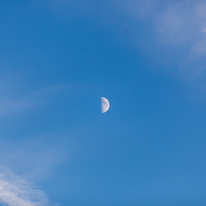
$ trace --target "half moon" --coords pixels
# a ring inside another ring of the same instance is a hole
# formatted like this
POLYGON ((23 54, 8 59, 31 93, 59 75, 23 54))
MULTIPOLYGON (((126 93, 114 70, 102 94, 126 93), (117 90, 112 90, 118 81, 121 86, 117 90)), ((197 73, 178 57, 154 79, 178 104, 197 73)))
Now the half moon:
POLYGON ((110 106, 110 104, 108 100, 104 97, 101 97, 101 109, 102 113, 103 113, 107 112, 110 106))

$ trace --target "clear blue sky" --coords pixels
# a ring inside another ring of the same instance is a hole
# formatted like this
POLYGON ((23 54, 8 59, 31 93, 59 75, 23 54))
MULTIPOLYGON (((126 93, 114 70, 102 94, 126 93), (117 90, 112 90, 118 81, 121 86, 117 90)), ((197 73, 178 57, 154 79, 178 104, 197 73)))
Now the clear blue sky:
POLYGON ((19 206, 50 206, 54 205, 71 206, 174 206, 192 205, 201 206, 206 205, 206 74, 206 1, 155 1, 149 0, 129 1, 125 0, 115 1, 51 0, 11 1, 1 0, 0 5, 0 142, 0 205, 19 206), (101 114, 100 97, 106 97, 110 102, 110 108, 107 113, 101 114))

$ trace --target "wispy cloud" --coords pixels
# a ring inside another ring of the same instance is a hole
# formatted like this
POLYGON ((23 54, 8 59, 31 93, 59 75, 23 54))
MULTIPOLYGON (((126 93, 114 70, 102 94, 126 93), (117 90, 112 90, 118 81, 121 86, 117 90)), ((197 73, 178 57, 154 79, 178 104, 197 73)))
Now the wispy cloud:
POLYGON ((22 86, 23 83, 19 80, 13 78, 15 77, 7 77, 9 76, 4 74, 4 76, 0 78, 0 119, 7 117, 8 117, 19 114, 23 114, 30 111, 43 106, 46 106, 51 99, 57 94, 67 91, 70 87, 62 85, 51 85, 36 89, 30 89, 23 85, 22 86))
POLYGON ((171 75, 176 75, 186 82, 204 88, 206 75, 205 59, 206 53, 206 2, 201 0, 195 1, 190 0, 176 1, 159 1, 146 0, 134 1, 136 0, 128 1, 122 0, 120 4, 116 3, 117 10, 124 14, 126 26, 130 27, 133 32, 132 38, 136 41, 138 47, 142 48, 143 51, 150 55, 151 59, 155 56, 154 60, 158 58, 162 68, 164 67, 167 72, 174 73, 171 75))
POLYGON ((206 17, 202 11, 202 9, 206 12, 206 3, 198 1, 195 3, 191 1, 181 1, 183 2, 169 3, 165 5, 159 4, 160 8, 157 7, 156 11, 154 16, 156 20, 154 23, 155 28, 157 37, 161 43, 170 43, 174 45, 179 48, 186 47, 188 51, 193 53, 193 55, 198 55, 205 54, 206 50, 206 44, 205 46, 206 37, 203 31, 206 25, 205 23, 206 17))
POLYGON ((206 77, 206 70, 204 61, 206 53, 206 2, 202 0, 164 1, 159 0, 155 1, 151 0, 134 0, 106 1, 104 6, 94 2, 87 4, 83 7, 79 7, 79 4, 75 4, 76 1, 72 0, 70 1, 61 1, 61 3, 54 1, 52 1, 55 6, 51 8, 57 8, 56 3, 61 11, 70 15, 77 15, 82 16, 88 13, 94 15, 97 20, 99 19, 100 23, 106 22, 107 26, 112 24, 111 29, 114 29, 119 32, 128 30, 130 34, 128 38, 136 42, 137 48, 141 48, 143 52, 150 55, 149 58, 157 60, 161 63, 161 67, 164 67, 166 71, 173 75, 180 77, 184 81, 189 83, 203 85, 206 77), (68 8, 65 10, 62 8, 68 8))
MULTIPOLYGON (((203 41, 199 37, 204 35, 203 32, 206 27, 206 22, 205 24, 206 16, 206 2, 199 0, 201 1, 182 0, 184 1, 161 1, 159 0, 155 1, 149 0, 131 1, 127 1, 123 0, 123 5, 119 8, 126 11, 123 12, 130 18, 129 21, 145 21, 146 25, 144 26, 150 26, 154 33, 151 35, 156 35, 160 44, 171 42, 179 46, 188 45, 188 44, 192 45, 196 44, 197 41, 201 42, 203 41)), ((140 33, 140 28, 137 28, 140 33)))
MULTIPOLYGON (((53 177, 53 171, 61 165, 64 164, 72 159, 76 149, 79 149, 75 144, 74 139, 79 135, 79 131, 58 131, 54 129, 53 131, 44 132, 37 135, 21 137, 21 138, 11 136, 7 136, 1 139, 0 144, 0 163, 13 171, 18 171, 18 175, 25 177, 30 180, 40 182, 45 179, 49 179, 53 177), (18 141, 15 140, 18 139, 18 141)), ((1 172, 1 166, 0 168, 0 174, 1 172)))
POLYGON ((31 109, 32 107, 33 109, 36 105, 37 107, 36 103, 25 99, 9 99, 5 100, 1 100, 0 103, 0 118, 16 113, 31 109))
POLYGON ((20 177, 12 173, 2 166, 0 168, 0 196, 1 204, 11 206, 46 206, 50 205, 47 197, 44 193, 43 191, 37 189, 31 184, 20 177))

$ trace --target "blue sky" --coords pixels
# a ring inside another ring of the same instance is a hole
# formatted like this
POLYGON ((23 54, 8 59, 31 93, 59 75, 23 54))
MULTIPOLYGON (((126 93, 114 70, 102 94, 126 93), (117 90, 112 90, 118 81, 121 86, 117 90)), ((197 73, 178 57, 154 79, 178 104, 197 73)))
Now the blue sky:
POLYGON ((174 205, 178 206, 189 205, 201 206, 206 204, 205 192, 206 188, 206 128, 206 66, 206 1, 157 1, 144 0, 97 1, 68 0, 22 1, 0 1, 0 124, 0 205, 17 206, 92 206, 122 206, 131 205, 149 206, 174 205), (100 97, 106 97, 110 102, 110 109, 102 115, 100 101, 100 97))

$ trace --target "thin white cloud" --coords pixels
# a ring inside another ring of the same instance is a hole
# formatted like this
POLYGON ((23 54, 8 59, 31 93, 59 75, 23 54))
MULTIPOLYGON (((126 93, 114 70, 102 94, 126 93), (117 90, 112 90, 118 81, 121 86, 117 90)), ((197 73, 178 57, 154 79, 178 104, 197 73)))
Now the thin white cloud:
MULTIPOLYGON (((193 1, 189 0, 177 1, 161 1, 159 0, 155 1, 149 0, 131 1, 127 1, 123 0, 124 4, 123 3, 120 10, 127 10, 125 12, 129 18, 126 20, 131 21, 140 21, 145 22, 145 27, 149 27, 154 31, 150 35, 154 35, 157 39, 160 44, 166 44, 167 47, 169 43, 174 44, 181 47, 181 46, 190 45, 191 47, 197 43, 203 42, 203 30, 206 26, 206 1, 193 1)), ((141 28, 137 27, 138 31, 141 32, 141 28)))
POLYGON ((116 27, 124 27, 130 31, 130 38, 136 42, 138 47, 141 47, 143 51, 155 55, 161 53, 163 61, 169 63, 177 62, 176 69, 172 68, 186 78, 191 79, 193 77, 197 78, 197 74, 206 72, 203 66, 199 64, 201 58, 203 58, 206 54, 206 37, 205 33, 206 23, 206 2, 203 0, 192 1, 194 0, 171 1, 151 0, 123 0, 117 1, 113 0, 106 2, 103 7, 94 2, 80 7, 79 4, 75 4, 75 0, 66 1, 66 0, 59 1, 61 2, 52 1, 53 9, 58 7, 62 13, 68 13, 68 15, 76 15, 75 10, 79 16, 87 15, 87 12, 83 12, 83 10, 87 10, 89 14, 92 13, 100 22, 104 19, 107 24, 115 24, 110 28, 119 30, 116 27), (100 15, 96 15, 96 11, 100 15))
POLYGON ((9 136, 0 141, 0 163, 12 170, 16 171, 17 170, 20 175, 29 179, 35 182, 46 178, 50 178, 51 173, 50 172, 54 170, 57 166, 62 164, 69 160, 73 156, 75 145, 74 147, 72 139, 76 136, 75 132, 50 131, 50 132, 23 138, 18 140, 18 142, 13 142, 14 137, 9 136))
POLYGON ((64 92, 70 89, 70 87, 69 86, 59 85, 53 85, 47 86, 34 90, 28 89, 24 86, 20 80, 13 80, 14 78, 8 76, 4 74, 4 75, 0 80, 0 119, 7 117, 14 116, 12 115, 24 114, 24 113, 46 105, 54 96, 60 92, 64 92))
POLYGON ((28 110, 37 106, 37 102, 32 101, 25 99, 8 99, 6 100, 0 100, 0 118, 16 113, 21 112, 27 110, 28 110))
POLYGON ((206 2, 201 0, 194 1, 190 0, 177 1, 143 0, 138 1, 132 0, 130 1, 122 0, 121 3, 116 3, 116 7, 118 12, 124 15, 125 27, 128 27, 132 31, 130 36, 133 41, 136 41, 138 47, 149 56, 151 60, 154 56, 154 59, 161 63, 161 67, 168 73, 174 75, 182 80, 199 88, 205 88, 206 71, 205 62, 204 60, 206 55, 206 33, 205 35, 206 28, 206 2))
POLYGON ((9 206, 49 206, 48 198, 47 197, 44 193, 43 191, 37 189, 26 181, 22 179, 22 178, 18 176, 13 174, 2 166, 0 168, 1 169, 0 178, 0 196, 1 204, 9 206))

